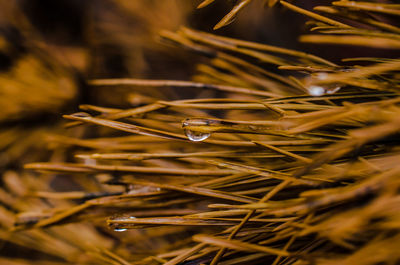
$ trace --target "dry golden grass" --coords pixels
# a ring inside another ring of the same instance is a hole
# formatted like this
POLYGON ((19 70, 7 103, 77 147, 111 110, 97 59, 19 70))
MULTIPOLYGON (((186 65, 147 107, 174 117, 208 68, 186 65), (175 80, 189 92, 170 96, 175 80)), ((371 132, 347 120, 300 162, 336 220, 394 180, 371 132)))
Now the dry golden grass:
MULTIPOLYGON (((82 111, 64 116, 69 122, 65 129, 69 134, 54 133, 47 138, 54 151, 48 162, 26 163, 24 173, 9 171, 3 174, 4 186, 0 191, 1 210, 1 238, 20 246, 37 250, 53 257, 31 262, 41 264, 212 264, 362 264, 397 264, 400 260, 400 196, 400 151, 398 138, 400 130, 400 60, 395 58, 347 58, 340 63, 330 61, 312 54, 210 34, 182 26, 177 32, 165 31, 160 32, 162 42, 208 56, 209 60, 199 65, 193 80, 102 79, 88 80, 93 89, 123 87, 131 91, 132 108, 112 108, 90 105, 80 105, 82 111), (66 185, 75 184, 76 189, 55 188, 54 180, 66 185), (166 89, 179 97, 169 100, 161 96, 166 89), (153 96, 138 92, 137 88, 151 89, 153 96)), ((271 6, 277 5, 309 17, 312 35, 301 36, 301 41, 323 44, 355 45, 364 47, 399 50, 400 29, 389 19, 399 15, 399 4, 341 1, 307 11, 284 1, 265 1, 271 6)), ((238 1, 230 13, 217 24, 216 28, 226 25, 251 1, 238 1)), ((10 264, 27 264, 31 261, 3 258, 10 264)), ((206 7, 215 1, 203 1, 199 7, 206 7)))

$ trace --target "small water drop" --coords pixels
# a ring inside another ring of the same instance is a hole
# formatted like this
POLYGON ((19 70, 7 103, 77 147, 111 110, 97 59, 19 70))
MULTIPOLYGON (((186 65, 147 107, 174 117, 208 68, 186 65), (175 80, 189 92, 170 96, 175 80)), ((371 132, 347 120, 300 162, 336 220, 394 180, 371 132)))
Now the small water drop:
POLYGON ((87 118, 91 117, 91 115, 85 112, 80 112, 72 114, 70 116, 81 118, 87 118))
POLYGON ((210 137, 211 134, 209 133, 205 133, 194 131, 187 129, 184 130, 186 136, 187 136, 189 140, 197 142, 197 141, 201 141, 205 140, 210 137))
POLYGON ((182 127, 184 128, 184 132, 188 139, 192 141, 202 141, 210 137, 211 133, 209 132, 204 132, 204 129, 206 129, 213 125, 216 122, 208 119, 198 118, 189 119, 189 118, 182 122, 182 127), (194 128, 198 128, 202 130, 203 130, 203 132, 195 130, 194 129, 194 128), (190 128, 185 128, 188 127, 190 128))
POLYGON ((159 192, 160 190, 160 188, 151 186, 135 185, 132 184, 127 187, 127 193, 130 194, 142 194, 155 192, 159 192))
POLYGON ((328 94, 333 94, 339 91, 341 88, 340 86, 335 86, 337 87, 330 88, 325 92, 328 94))
POLYGON ((114 231, 117 232, 123 232, 128 230, 125 228, 115 228, 114 231))
POLYGON ((324 87, 318 86, 313 85, 313 86, 308 87, 308 91, 311 96, 320 96, 324 95, 326 91, 324 87))
POLYGON ((329 76, 329 74, 324 72, 320 72, 320 73, 313 74, 305 78, 305 84, 307 88, 308 92, 311 96, 322 96, 326 94, 333 94, 340 90, 341 88, 340 84, 336 83, 332 83, 324 84, 323 86, 319 85, 317 85, 319 81, 321 81, 326 80, 329 76), (317 84, 313 83, 317 80, 317 84))
POLYGON ((322 73, 318 73, 315 75, 315 79, 316 78, 320 80, 324 80, 327 79, 328 75, 327 73, 321 72, 322 73))
POLYGON ((89 158, 85 158, 83 162, 85 165, 92 166, 96 165, 96 161, 97 162, 95 159, 89 158))

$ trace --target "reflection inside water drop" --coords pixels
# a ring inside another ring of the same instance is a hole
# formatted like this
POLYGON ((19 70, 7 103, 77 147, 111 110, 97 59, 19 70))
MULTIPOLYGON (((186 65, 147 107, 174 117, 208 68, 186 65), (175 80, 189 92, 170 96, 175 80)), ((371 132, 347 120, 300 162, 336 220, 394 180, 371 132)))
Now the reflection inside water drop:
POLYGON ((211 134, 209 133, 205 133, 194 131, 187 129, 184 130, 186 136, 187 136, 189 140, 194 141, 202 141, 210 137, 211 134))
POLYGON ((123 232, 128 230, 125 228, 115 228, 114 231, 117 232, 123 232))

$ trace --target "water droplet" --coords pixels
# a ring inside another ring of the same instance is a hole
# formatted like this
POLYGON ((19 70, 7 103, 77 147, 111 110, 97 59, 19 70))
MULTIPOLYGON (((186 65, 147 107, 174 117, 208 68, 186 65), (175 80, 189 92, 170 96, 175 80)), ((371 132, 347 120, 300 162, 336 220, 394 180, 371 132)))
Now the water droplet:
POLYGON ((129 219, 136 219, 136 217, 132 216, 130 216, 129 219))
POLYGON ((335 86, 337 87, 330 88, 325 92, 328 94, 333 94, 339 91, 341 88, 340 86, 335 86))
POLYGON ((325 83, 322 87, 321 85, 317 85, 318 81, 322 81, 327 79, 329 75, 327 74, 329 73, 322 72, 311 75, 305 79, 305 84, 307 88, 308 92, 311 96, 322 96, 325 94, 333 94, 340 90, 341 88, 340 84, 334 83, 329 83, 325 85, 325 83), (316 79, 317 80, 317 84, 315 84, 316 79))
POLYGON ((91 117, 91 115, 85 112, 80 112, 72 114, 70 116, 81 118, 87 118, 91 117))
POLYGON ((150 186, 136 185, 131 184, 127 186, 127 193, 132 195, 135 194, 143 194, 148 193, 157 192, 161 191, 161 189, 157 187, 150 186))
POLYGON ((85 165, 91 166, 96 165, 96 161, 97 162, 95 159, 89 158, 85 158, 83 162, 85 165))
POLYGON ((211 134, 209 133, 205 133, 194 131, 187 129, 184 130, 186 136, 187 136, 189 140, 194 141, 202 141, 210 137, 211 134))
POLYGON ((215 122, 211 120, 198 118, 194 118, 192 119, 187 119, 182 122, 182 127, 184 128, 184 132, 188 139, 192 141, 202 141, 210 137, 211 133, 209 132, 203 132, 195 130, 192 129, 198 127, 203 130, 210 126, 215 122), (191 128, 186 128, 186 127, 190 127, 191 128))
POLYGON ((123 232, 128 230, 125 228, 115 228, 114 231, 117 232, 123 232))
POLYGON ((308 91, 311 96, 320 96, 324 95, 326 91, 324 87, 318 86, 313 85, 313 86, 308 87, 308 91))
POLYGON ((315 76, 315 78, 319 79, 320 80, 325 80, 328 76, 328 74, 323 72, 319 73, 318 72, 315 76))

